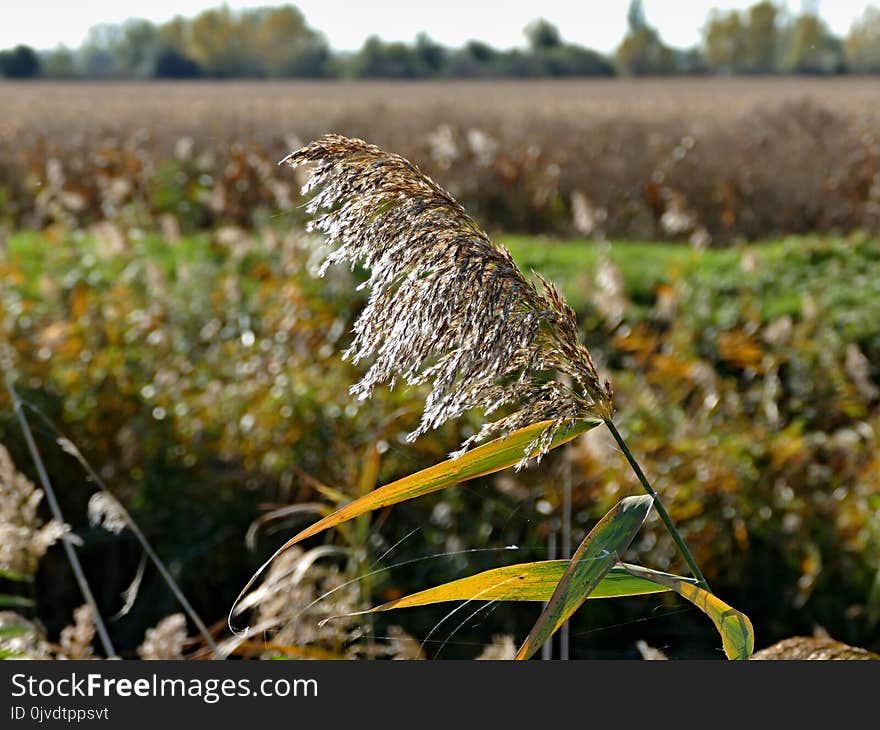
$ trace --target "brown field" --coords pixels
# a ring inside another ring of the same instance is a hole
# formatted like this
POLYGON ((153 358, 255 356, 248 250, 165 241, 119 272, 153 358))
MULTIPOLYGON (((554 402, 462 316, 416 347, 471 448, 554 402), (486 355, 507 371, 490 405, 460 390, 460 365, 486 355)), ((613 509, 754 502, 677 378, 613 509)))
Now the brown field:
MULTIPOLYGON (((584 114, 590 119, 626 120, 715 118, 751 112, 760 107, 808 99, 840 112, 867 118, 876 117, 880 108, 880 84, 875 78, 746 78, 698 79, 499 81, 357 82, 256 82, 0 83, 0 105, 7 111, 0 127, 5 135, 23 123, 51 129, 70 124, 112 124, 122 118, 148 123, 186 127, 225 121, 260 127, 269 135, 302 130, 312 134, 329 125, 377 114, 417 114, 421 122, 434 115, 434 122, 501 120, 516 123, 538 118, 556 119, 584 114), (176 106, 173 120, 168 118, 168 106, 176 106)), ((394 127, 404 120, 394 119, 394 127)))
POLYGON ((416 159, 491 227, 531 232, 582 233, 598 236, 684 240, 720 244, 739 238, 752 240, 786 233, 879 228, 880 86, 873 79, 840 79, 719 79, 611 81, 370 83, 234 83, 124 84, 70 83, 0 84, 0 200, 8 203, 0 218, 10 227, 42 227, 59 222, 74 227, 109 218, 118 223, 144 225, 163 212, 182 219, 183 227, 253 226, 256 211, 288 210, 291 188, 272 163, 296 145, 329 130, 363 137, 416 159))

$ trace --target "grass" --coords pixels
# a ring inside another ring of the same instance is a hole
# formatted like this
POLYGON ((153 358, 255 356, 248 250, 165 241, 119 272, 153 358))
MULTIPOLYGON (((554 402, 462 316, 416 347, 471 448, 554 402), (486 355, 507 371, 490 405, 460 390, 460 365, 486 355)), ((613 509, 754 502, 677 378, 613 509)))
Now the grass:
POLYGON ((754 301, 763 320, 770 321, 786 315, 796 317, 802 310, 805 295, 809 294, 826 309, 838 327, 855 340, 875 335, 876 301, 880 300, 880 246, 866 238, 790 237, 736 248, 699 251, 685 245, 656 242, 611 242, 603 244, 586 239, 562 240, 527 236, 503 235, 498 238, 508 247, 521 268, 540 272, 560 285, 572 306, 580 312, 587 306, 595 289, 593 275, 603 249, 621 272, 625 294, 633 303, 645 309, 655 302, 657 289, 683 276, 695 287, 711 291, 715 304, 711 309, 712 324, 725 326, 734 314, 734 303, 746 298, 754 301), (751 270, 747 273, 742 266, 746 250, 753 257, 751 270))
MULTIPOLYGON (((684 279, 711 298, 706 326, 731 327, 742 301, 751 301, 764 322, 788 315, 796 318, 801 312, 807 294, 817 301, 849 340, 862 341, 876 339, 876 316, 880 316, 880 247, 868 238, 790 237, 737 248, 698 250, 683 244, 642 241, 599 242, 585 238, 559 239, 540 236, 501 234, 493 238, 508 247, 521 270, 539 272, 559 285, 575 310, 582 313, 589 309, 596 290, 595 272, 603 251, 620 270, 625 294, 637 319, 648 316, 660 287, 684 279), (752 257, 752 269, 747 274, 743 267, 745 251, 752 257)), ((52 233, 23 231, 13 233, 7 241, 5 256, 25 278, 18 283, 24 295, 40 298, 41 281, 52 277, 66 288, 76 283, 70 277, 85 277, 92 286, 109 286, 124 276, 131 257, 151 261, 171 283, 177 281, 181 268, 212 269, 222 265, 227 251, 207 233, 185 236, 171 245, 157 232, 147 231, 132 236, 128 253, 106 255, 95 240, 81 231, 64 238, 52 233)), ((245 291, 260 284, 248 256, 234 265, 245 291)))
MULTIPOLYGON (((561 286, 570 304, 579 312, 588 306, 595 288, 594 275, 603 250, 621 271, 625 294, 635 305, 646 308, 654 304, 658 288, 683 276, 735 297, 748 293, 757 296, 765 320, 800 312, 804 290, 816 290, 820 296, 832 283, 846 281, 849 286, 829 290, 832 308, 844 310, 862 305, 880 294, 880 247, 870 256, 871 247, 862 247, 859 259, 852 260, 843 250, 847 245, 845 240, 829 244, 828 237, 791 237, 736 248, 697 250, 683 244, 647 241, 620 241, 600 242, 584 238, 563 239, 502 233, 493 237, 508 248, 523 272, 539 272, 561 286), (745 249, 754 255, 755 272, 746 277, 741 266, 745 249)), ((6 246, 8 259, 14 260, 25 277, 25 291, 38 286, 41 275, 63 271, 70 263, 87 263, 93 281, 113 282, 124 270, 126 256, 101 256, 93 239, 80 232, 63 241, 53 234, 22 230, 11 235, 6 246)), ((224 251, 206 233, 184 236, 171 246, 157 233, 145 232, 131 242, 131 255, 147 257, 173 281, 179 266, 219 263, 224 251)), ((716 314, 723 318, 723 307, 716 314)))
MULTIPOLYGON (((32 231, 21 231, 11 235, 7 245, 7 257, 15 262, 25 277, 25 284, 37 284, 41 275, 63 270, 69 263, 75 263, 89 270, 91 276, 112 280, 124 271, 126 264, 126 254, 105 255, 95 239, 80 231, 63 238, 51 233, 32 231)), ((131 238, 131 255, 147 258, 167 275, 173 276, 179 265, 218 262, 222 255, 212 244, 210 234, 197 234, 183 237, 173 244, 169 244, 159 233, 145 232, 131 238)))
MULTIPOLYGON (((511 252, 520 267, 525 271, 534 270, 562 285, 571 304, 578 309, 589 299, 589 291, 577 289, 574 285, 582 273, 594 271, 603 250, 607 250, 611 260, 621 270, 626 294, 638 303, 647 304, 653 302, 657 288, 672 281, 675 275, 695 268, 716 269, 737 265, 741 254, 733 249, 710 250, 701 252, 683 244, 641 241, 619 241, 603 243, 588 239, 553 239, 539 236, 503 235, 498 238, 511 252)), ((779 242, 762 245, 761 249, 772 250, 779 246, 779 242)))
MULTIPOLYGON (((735 248, 698 250, 683 244, 642 241, 598 242, 584 238, 560 239, 538 236, 499 234, 492 238, 508 247, 523 272, 538 272, 556 282, 581 318, 594 309, 593 301, 597 291, 596 272, 600 257, 607 254, 620 271, 631 322, 650 319, 660 287, 682 281, 694 294, 689 320, 695 329, 726 330, 742 324, 743 310, 765 323, 787 316, 797 321, 810 301, 818 307, 829 326, 848 342, 857 342, 870 353, 880 350, 877 322, 880 315, 880 247, 875 240, 865 236, 836 237, 820 236, 789 237, 735 248)), ((188 287, 180 272, 200 272, 210 279, 223 271, 236 274, 243 293, 251 294, 260 287, 260 265, 278 266, 274 256, 255 247, 241 258, 207 232, 185 236, 171 245, 156 230, 130 234, 126 252, 108 254, 97 240, 83 232, 68 234, 27 231, 13 233, 7 241, 5 257, 22 279, 16 282, 23 295, 41 302, 48 279, 69 290, 79 281, 102 290, 132 276, 132 260, 149 261, 172 287, 188 287)), ((319 292, 322 282, 305 276, 304 285, 319 292)))

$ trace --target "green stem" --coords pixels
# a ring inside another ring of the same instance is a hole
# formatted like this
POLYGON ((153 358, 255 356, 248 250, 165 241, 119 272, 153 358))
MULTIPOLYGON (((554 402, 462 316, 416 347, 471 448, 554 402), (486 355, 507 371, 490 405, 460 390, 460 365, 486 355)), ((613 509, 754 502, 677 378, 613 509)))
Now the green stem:
POLYGON ((651 497, 658 514, 669 532, 682 556, 688 565, 693 575, 704 588, 711 592, 709 585, 661 501, 659 496, 653 488, 619 432, 611 419, 605 419, 605 423, 633 470, 645 490, 651 497))

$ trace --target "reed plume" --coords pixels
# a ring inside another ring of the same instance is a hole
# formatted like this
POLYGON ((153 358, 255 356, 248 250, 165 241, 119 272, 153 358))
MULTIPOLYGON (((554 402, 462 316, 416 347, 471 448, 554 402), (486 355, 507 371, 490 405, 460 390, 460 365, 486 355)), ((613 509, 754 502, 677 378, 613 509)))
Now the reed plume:
POLYGON ((187 632, 186 619, 183 613, 174 613, 164 618, 155 626, 146 631, 144 640, 137 650, 138 656, 144 660, 180 660, 184 658, 183 650, 187 640, 187 632))
POLYGON ((81 660, 95 658, 93 644, 97 630, 93 608, 87 603, 75 609, 73 613, 74 623, 62 629, 59 641, 58 659, 81 660))
POLYGON ((506 249, 494 243, 449 193, 405 159, 362 141, 330 133, 282 160, 292 166, 315 162, 302 192, 311 196, 306 209, 313 217, 308 228, 322 233, 331 249, 319 273, 340 262, 368 269, 369 300, 354 324, 354 340, 343 356, 355 362, 373 360, 365 375, 350 391, 362 399, 369 398, 377 384, 393 387, 399 379, 411 385, 431 384, 419 426, 408 437, 410 441, 475 408, 488 417, 510 405, 512 412, 487 423, 452 456, 460 455, 476 442, 544 420, 553 422, 525 452, 541 457, 557 434, 583 418, 609 419, 613 413, 612 385, 600 378, 590 353, 579 340, 575 315, 555 286, 539 276, 539 287, 525 278, 506 249))
POLYGON ((6 448, 0 444, 0 569, 31 576, 36 573, 39 561, 51 546, 70 530, 68 526, 55 519, 45 523, 39 518, 38 509, 45 494, 16 469, 6 448))
POLYGON ((476 442, 546 420, 551 424, 527 447, 518 467, 550 450, 554 438, 582 419, 602 419, 647 493, 696 579, 708 589, 706 580, 658 496, 614 424, 613 391, 609 381, 601 379, 589 351, 579 340, 575 314, 554 285, 537 275, 540 287, 526 279, 506 249, 495 244, 452 196, 407 160, 363 141, 330 133, 281 160, 294 167, 313 162, 302 194, 311 196, 305 210, 313 217, 307 229, 321 232, 331 249, 320 270, 322 274, 337 262, 366 268, 370 274, 362 286, 370 289, 370 298, 355 323, 353 343, 343 356, 356 362, 369 357, 373 362, 360 382, 350 389, 361 399, 368 398, 379 383, 393 387, 398 378, 412 385, 431 383, 420 424, 408 437, 410 441, 471 409, 480 409, 487 418, 508 405, 513 412, 488 422, 452 456, 457 458, 476 442))

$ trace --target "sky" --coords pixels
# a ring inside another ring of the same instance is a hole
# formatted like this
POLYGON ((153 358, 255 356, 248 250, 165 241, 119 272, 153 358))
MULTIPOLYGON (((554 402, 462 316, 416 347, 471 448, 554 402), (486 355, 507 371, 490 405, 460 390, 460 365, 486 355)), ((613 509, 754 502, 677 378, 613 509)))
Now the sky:
MULTIPOLYGON (((294 0, 312 27, 322 32, 336 51, 358 49, 369 35, 375 34, 387 40, 411 41, 421 30, 445 45, 458 46, 475 37, 501 49, 524 44, 522 28, 538 16, 558 25, 565 39, 605 52, 614 49, 625 34, 628 0, 544 0, 526 3, 516 0, 408 0, 294 0)), ((179 15, 192 16, 204 9, 222 4, 220 0, 45 0, 0 0, 0 49, 22 43, 44 50, 60 44, 77 47, 90 27, 103 22, 117 23, 131 17, 143 17, 159 23, 179 15)), ((748 8, 756 0, 643 0, 647 17, 668 44, 679 47, 693 46, 700 41, 700 30, 711 8, 748 8)), ((800 11, 804 3, 817 9, 836 34, 845 36, 854 20, 861 16, 869 2, 850 0, 790 0, 781 3, 793 11, 800 11)), ((230 7, 237 8, 288 4, 271 0, 229 0, 230 7)))

